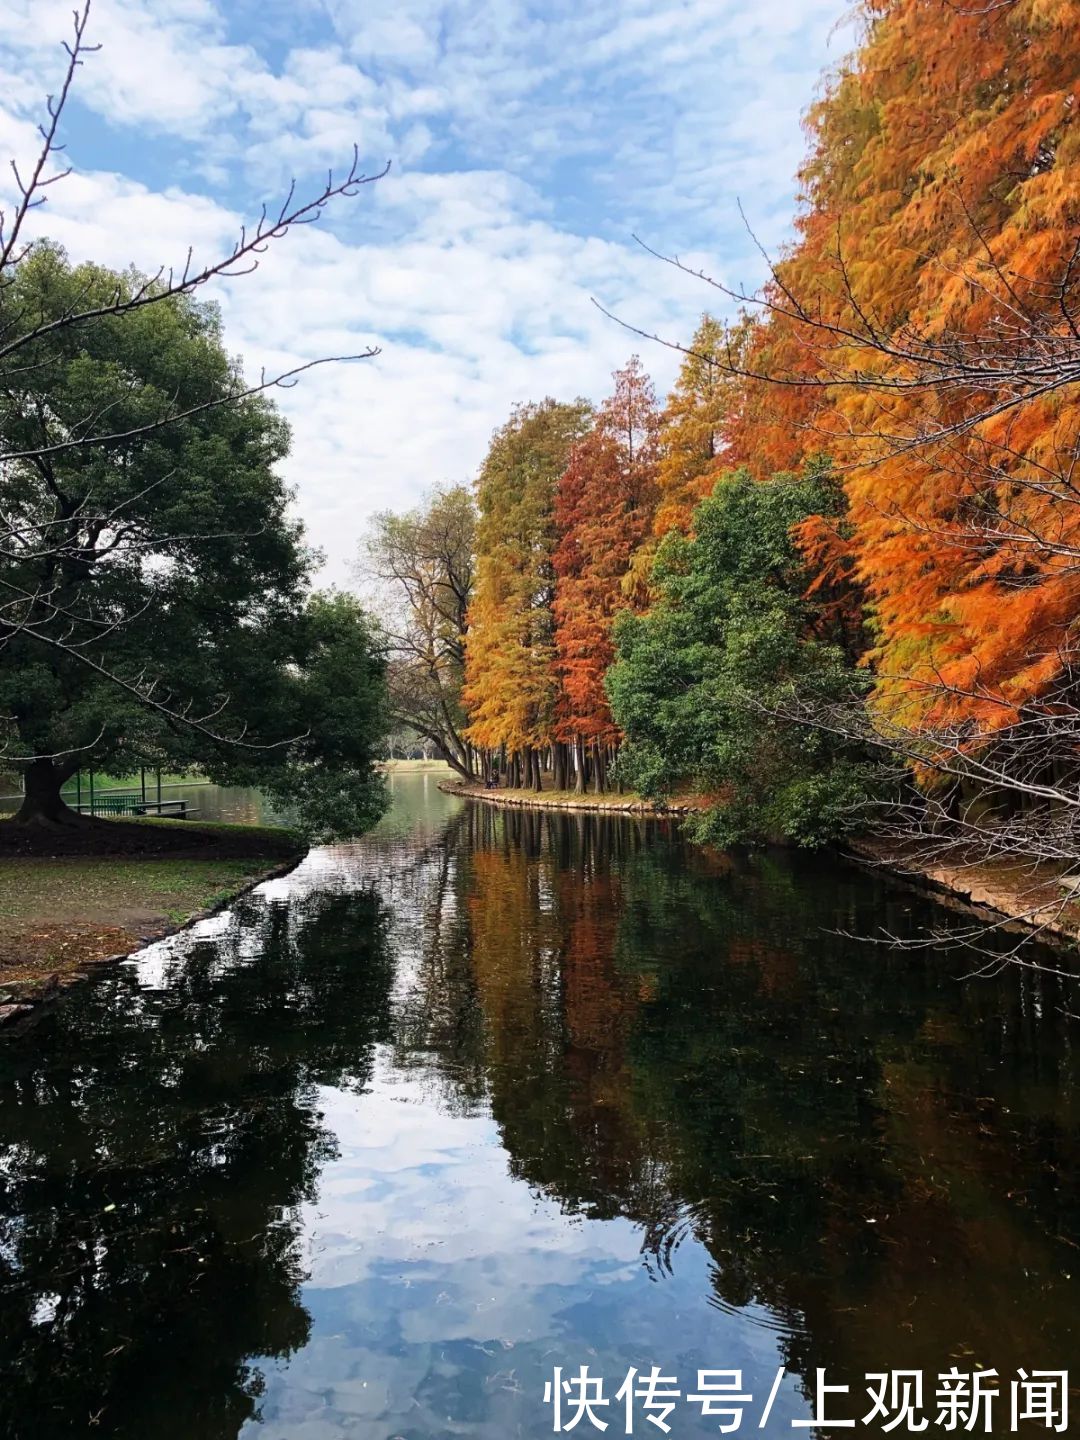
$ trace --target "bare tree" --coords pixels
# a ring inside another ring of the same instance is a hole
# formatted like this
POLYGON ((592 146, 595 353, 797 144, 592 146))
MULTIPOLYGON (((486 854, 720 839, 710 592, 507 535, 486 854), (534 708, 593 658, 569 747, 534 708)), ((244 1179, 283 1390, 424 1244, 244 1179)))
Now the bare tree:
POLYGON ((475 752, 463 734, 467 723, 461 699, 469 608, 474 580, 476 511, 472 494, 466 486, 437 487, 419 507, 401 516, 386 512, 377 515, 362 549, 358 570, 360 578, 380 585, 382 617, 390 656, 389 679, 392 710, 397 723, 411 728, 434 745, 439 755, 466 780, 475 774, 475 752))

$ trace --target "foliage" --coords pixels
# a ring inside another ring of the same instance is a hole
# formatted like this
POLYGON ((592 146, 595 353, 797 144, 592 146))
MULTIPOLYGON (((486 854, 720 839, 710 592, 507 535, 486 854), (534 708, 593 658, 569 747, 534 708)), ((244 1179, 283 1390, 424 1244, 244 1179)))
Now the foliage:
POLYGON ((751 369, 772 384, 752 385, 729 440, 758 474, 799 462, 810 435, 844 464, 853 532, 852 558, 874 604, 880 689, 911 712, 971 716, 984 725, 1001 725, 1067 667, 1077 606, 1080 512, 1072 488, 1080 410, 1076 387, 1080 135, 1074 119, 1079 98, 1080 9, 1069 0, 1022 0, 971 6, 913 0, 865 0, 865 41, 808 117, 813 150, 802 174, 805 202, 797 247, 781 261, 766 299, 770 314, 754 340, 751 369))
POLYGON ((560 403, 552 399, 517 407, 505 425, 496 431, 477 482, 479 517, 475 594, 469 615, 465 698, 471 719, 469 738, 476 744, 491 747, 504 745, 512 752, 550 740, 558 695, 554 665, 553 574, 554 501, 556 485, 566 466, 572 445, 586 432, 591 410, 584 400, 560 403))
POLYGON ((556 664, 560 683, 557 736, 563 741, 579 737, 606 744, 618 739, 604 687, 604 675, 614 655, 611 632, 614 615, 629 603, 624 584, 635 552, 651 530, 656 497, 659 415, 653 387, 636 356, 624 369, 614 372, 615 393, 598 409, 592 429, 573 448, 557 489, 555 505, 556 546, 552 561, 556 582, 554 602, 556 664))
POLYGON ((857 807, 866 794, 868 771, 862 756, 851 746, 815 730, 789 724, 778 714, 792 698, 832 700, 855 695, 862 684, 814 600, 806 598, 806 570, 791 535, 792 527, 809 514, 839 507, 836 485, 821 469, 758 483, 745 472, 725 476, 693 514, 693 539, 672 530, 660 546, 653 577, 657 600, 648 615, 622 614, 614 630, 618 657, 607 679, 613 712, 626 737, 619 772, 640 792, 660 799, 683 787, 708 795, 713 804, 694 825, 698 837, 722 844, 788 837, 803 845, 821 844, 862 820, 857 807))
POLYGON ((695 507, 712 492, 724 456, 726 431, 734 423, 736 407, 741 403, 743 386, 730 375, 731 353, 740 354, 749 325, 745 320, 732 330, 705 313, 690 342, 673 390, 662 415, 657 472, 659 496, 654 528, 658 538, 675 528, 687 533, 695 507))
MULTIPOLYGON (((322 802, 329 827, 367 824, 378 804, 368 762, 376 735, 362 726, 382 723, 382 662, 362 613, 345 600, 306 597, 314 558, 288 509, 291 496, 275 467, 288 451, 288 430, 266 397, 248 394, 223 345, 217 311, 182 295, 163 295, 159 302, 44 332, 26 347, 0 393, 0 433, 10 457, 0 471, 0 506, 14 528, 0 564, 6 594, 29 597, 3 612, 0 695, 11 750, 24 756, 30 817, 63 818, 59 787, 76 769, 91 766, 122 772, 145 762, 180 768, 197 764, 216 779, 238 772, 293 800, 311 825, 322 802), (67 442, 107 416, 114 440, 84 445, 67 442), (192 412, 165 425, 142 426, 168 410, 192 412), (341 767, 334 779, 319 771, 322 764, 341 767)), ((60 249, 45 244, 24 260, 0 298, 0 324, 16 324, 21 314, 64 317, 73 308, 137 293, 147 282, 91 265, 72 266, 60 249)))
POLYGON ((246 760, 230 749, 206 767, 213 779, 256 785, 285 805, 306 836, 319 839, 356 836, 378 821, 388 802, 385 783, 373 766, 389 723, 386 684, 386 662, 371 620, 353 596, 335 592, 315 593, 285 634, 291 652, 288 659, 280 655, 273 671, 261 666, 269 703, 261 718, 265 725, 295 737, 282 751, 256 751, 246 760))

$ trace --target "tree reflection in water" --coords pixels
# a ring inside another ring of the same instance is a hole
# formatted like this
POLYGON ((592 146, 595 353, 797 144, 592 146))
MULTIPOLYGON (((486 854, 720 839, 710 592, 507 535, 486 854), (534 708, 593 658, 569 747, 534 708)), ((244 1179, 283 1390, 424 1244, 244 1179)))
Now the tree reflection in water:
POLYGON ((578 1214, 629 1217, 641 1228, 643 1256, 659 1278, 677 1262, 678 1247, 690 1234, 709 1250, 715 1305, 727 1309, 765 1305, 783 1333, 786 1362, 805 1376, 821 1365, 847 1377, 907 1365, 933 1374, 957 1360, 974 1365, 1067 1367, 1076 1345, 1075 1251, 1080 1241, 1080 1153, 1070 985, 1055 976, 1013 969, 994 979, 957 980, 964 958, 935 952, 891 952, 835 933, 913 929, 923 903, 830 862, 776 857, 747 862, 684 847, 665 830, 611 817, 475 808, 463 820, 457 845, 454 961, 435 930, 410 1015, 435 1005, 442 1027, 429 1041, 454 1089, 461 1074, 484 1077, 514 1173, 578 1214), (455 963, 462 983, 445 984, 455 963))
POLYGON ((6 1047, 0 1071, 0 1133, 2 1144, 0 1433, 15 1436, 73 1436, 100 1414, 107 1434, 209 1439, 233 1436, 258 1404, 264 1378, 250 1357, 286 1356, 306 1343, 310 1321, 299 1297, 303 1270, 296 1209, 313 1191, 336 1142, 321 1123, 316 1088, 323 1084, 361 1087, 370 1075, 374 1046, 389 1035, 391 966, 383 908, 376 894, 313 893, 295 905, 241 901, 236 923, 218 937, 178 948, 157 989, 141 991, 125 967, 70 1000, 67 1006, 6 1047))
MULTIPOLYGON (((541 1332, 519 1360, 521 1395, 488 1385, 500 1362, 447 1321, 442 1345, 410 1341, 409 1307, 437 1335, 433 1292, 462 1261, 434 1256, 410 1268, 394 1249, 417 1206, 437 1216, 445 1173, 417 1157, 409 1185, 374 1169, 349 1182, 388 1190, 389 1234, 369 1235, 373 1211, 350 1199, 341 1244, 376 1251, 362 1279, 322 1292, 309 1279, 320 1183, 341 1164, 337 1095, 360 1130, 374 1125, 372 1086, 385 1082, 430 1111, 432 1130, 491 1119, 505 1156, 501 1185, 530 1190, 569 1225, 633 1224, 650 1286, 608 1290, 602 1323, 616 1355, 633 1352, 666 1290, 690 1272, 693 1293, 678 1312, 688 1354, 713 1312, 772 1329, 779 1358, 803 1376, 822 1365, 845 1381, 882 1368, 1067 1367, 1076 1347, 1073 1269, 1080 1240, 1077 1079, 1067 992, 1057 977, 1024 971, 960 984, 955 956, 885 952, 834 933, 916 924, 920 904, 832 861, 735 860, 685 848, 667 827, 610 817, 501 811, 414 800, 361 844, 316 856, 293 878, 245 900, 215 932, 165 945, 104 977, 0 1050, 0 1430, 16 1439, 93 1433, 186 1440, 234 1436, 297 1381, 288 1358, 313 1352, 319 1327, 352 1336, 373 1373, 414 1351, 410 1435, 441 1434, 455 1404, 461 1433, 551 1430, 538 1404, 539 1364, 555 1343, 541 1332), (418 1298, 393 1286, 408 1269, 418 1298)), ((492 1231, 489 1288, 524 1309, 540 1284, 492 1231)), ((584 1289, 558 1303, 599 1346, 601 1321, 584 1289)), ((318 1433, 354 1434, 338 1397, 318 1433)))

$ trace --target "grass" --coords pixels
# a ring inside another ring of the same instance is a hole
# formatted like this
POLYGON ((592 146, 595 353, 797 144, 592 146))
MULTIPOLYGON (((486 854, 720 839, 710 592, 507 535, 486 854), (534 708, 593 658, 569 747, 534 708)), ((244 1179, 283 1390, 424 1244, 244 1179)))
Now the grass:
POLYGON ((14 987, 21 999, 55 978, 78 972, 98 960, 128 952, 204 911, 215 908, 273 868, 266 856, 204 859, 71 857, 50 859, 19 857, 0 866, 0 991, 14 987))
MULTIPOLYGON (((138 771, 125 776, 112 776, 94 773, 94 795, 115 791, 140 790, 141 778, 138 771)), ((162 786, 205 783, 203 776, 163 771, 161 779, 162 786)), ((146 776, 146 796, 156 795, 157 778, 154 770, 148 770, 146 776)), ((62 793, 66 796, 74 795, 79 787, 73 778, 62 787, 62 793)), ((89 777, 84 772, 81 783, 81 790, 85 797, 89 797, 89 777)))
POLYGON ((500 798, 516 798, 563 804, 571 803, 589 806, 651 804, 635 792, 627 791, 620 793, 614 790, 601 794, 591 792, 579 793, 572 789, 524 790, 501 786, 492 791, 487 791, 482 784, 475 782, 468 788, 476 792, 500 798))
POLYGON ((448 773, 453 773, 452 769, 446 762, 439 760, 407 759, 392 759, 379 762, 379 768, 389 773, 406 773, 436 771, 448 773))
POLYGON ((232 889, 266 868, 264 859, 238 860, 131 860, 70 858, 52 860, 28 859, 11 862, 0 874, 0 923, 6 925, 31 923, 45 915, 80 920, 92 915, 116 913, 118 909, 140 909, 175 917, 206 907, 213 898, 232 889))
POLYGON ((516 799, 534 801, 553 806, 573 806, 577 808, 596 808, 640 806, 647 811, 674 809, 681 812, 691 808, 697 808, 703 803, 701 797, 690 794, 673 795, 666 805, 650 800, 633 791, 626 790, 621 793, 614 789, 599 795, 591 791, 583 793, 570 789, 525 790, 501 787, 489 792, 478 781, 465 788, 468 793, 512 800, 516 799))
POLYGON ((46 858, 59 858, 63 856, 152 858, 160 855, 177 859, 266 858, 288 858, 304 852, 304 840, 296 833, 284 827, 173 819, 154 816, 96 816, 92 821, 86 816, 80 824, 62 827, 24 826, 7 817, 0 817, 0 859, 12 856, 46 858))
POLYGON ((162 819, 158 817, 103 817, 77 825, 54 829, 0 820, 0 1004, 26 1000, 105 958, 128 953, 204 911, 218 907, 248 885, 304 853, 301 837, 284 828, 162 819))

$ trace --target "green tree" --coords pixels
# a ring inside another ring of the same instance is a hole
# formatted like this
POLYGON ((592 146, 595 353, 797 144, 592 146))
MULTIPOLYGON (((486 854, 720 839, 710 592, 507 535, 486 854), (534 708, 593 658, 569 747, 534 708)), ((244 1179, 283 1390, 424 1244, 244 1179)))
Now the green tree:
POLYGON ((24 821, 74 822, 59 789, 74 770, 89 764, 127 769, 140 761, 202 766, 216 779, 242 773, 300 803, 308 824, 340 831, 369 823, 381 793, 369 763, 383 720, 381 655, 366 621, 352 601, 308 596, 314 557, 289 511, 290 493, 275 469, 288 450, 288 429, 265 395, 251 393, 224 347, 217 310, 176 292, 127 309, 122 302, 155 289, 134 272, 119 275, 94 265, 72 266, 59 248, 43 244, 23 259, 0 294, 0 331, 13 332, 34 316, 37 331, 0 375, 0 505, 8 531, 0 555, 0 705, 8 757, 25 775, 24 821), (97 306, 101 313, 74 326, 63 317, 97 306))
POLYGON ((801 476, 779 475, 762 484, 742 472, 724 477, 693 514, 693 540, 674 530, 661 543, 653 571, 657 601, 648 615, 622 614, 615 628, 617 659, 607 679, 615 719, 627 736, 619 770, 632 785, 653 798, 686 788, 709 796, 710 806, 692 822, 697 838, 723 844, 785 837, 807 846, 822 843, 850 826, 871 780, 861 751, 821 729, 796 724, 785 716, 812 700, 816 705, 851 698, 862 689, 862 676, 848 662, 824 605, 807 596, 808 575, 790 530, 809 514, 838 513, 838 492, 823 470, 801 476))

